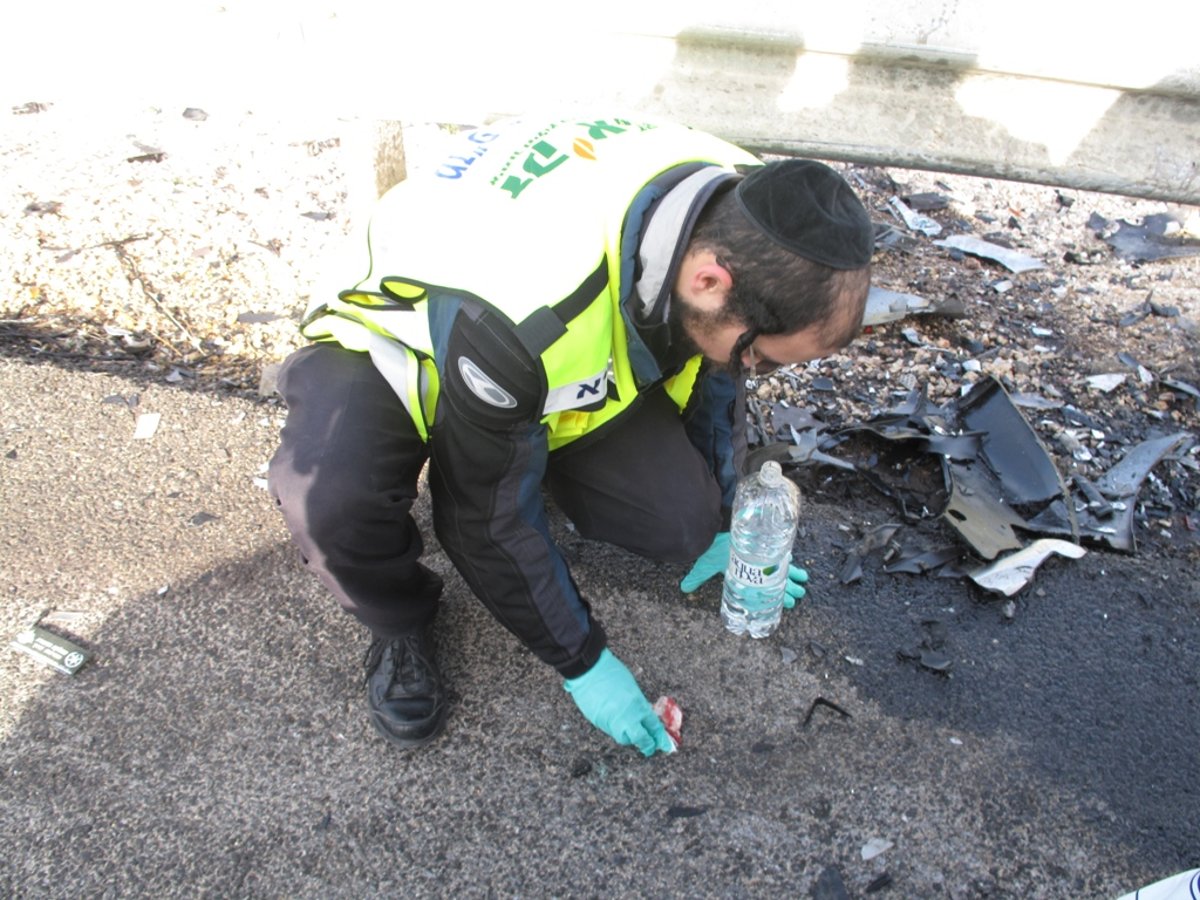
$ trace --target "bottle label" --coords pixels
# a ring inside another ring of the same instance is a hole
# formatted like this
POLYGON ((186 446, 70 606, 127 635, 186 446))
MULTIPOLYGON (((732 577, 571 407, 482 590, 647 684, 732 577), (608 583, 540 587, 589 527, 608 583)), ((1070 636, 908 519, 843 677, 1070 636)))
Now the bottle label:
POLYGON ((779 564, 762 567, 748 563, 740 558, 735 554, 731 554, 730 563, 730 572, 735 579, 749 585, 756 586, 766 585, 767 580, 779 570, 779 564))

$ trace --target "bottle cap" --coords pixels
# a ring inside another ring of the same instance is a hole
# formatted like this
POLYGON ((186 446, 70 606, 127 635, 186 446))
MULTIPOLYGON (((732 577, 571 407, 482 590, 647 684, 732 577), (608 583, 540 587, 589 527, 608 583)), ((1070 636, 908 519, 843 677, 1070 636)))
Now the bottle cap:
POLYGON ((777 484, 782 478, 782 470, 780 464, 774 460, 768 460, 763 463, 760 469, 759 474, 760 479, 763 483, 770 484, 777 484))

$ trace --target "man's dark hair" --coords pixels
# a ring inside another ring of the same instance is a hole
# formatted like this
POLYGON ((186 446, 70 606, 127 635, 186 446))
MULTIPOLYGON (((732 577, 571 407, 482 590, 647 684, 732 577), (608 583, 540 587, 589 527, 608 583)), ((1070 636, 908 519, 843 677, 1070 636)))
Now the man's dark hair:
POLYGON ((836 269, 795 254, 767 237, 745 214, 730 189, 710 201, 697 220, 690 239, 689 252, 712 251, 718 263, 731 273, 733 285, 721 318, 744 322, 748 328, 735 349, 735 359, 759 335, 790 334, 817 326, 822 341, 831 349, 847 346, 861 331, 870 276, 870 264, 858 269, 836 269))

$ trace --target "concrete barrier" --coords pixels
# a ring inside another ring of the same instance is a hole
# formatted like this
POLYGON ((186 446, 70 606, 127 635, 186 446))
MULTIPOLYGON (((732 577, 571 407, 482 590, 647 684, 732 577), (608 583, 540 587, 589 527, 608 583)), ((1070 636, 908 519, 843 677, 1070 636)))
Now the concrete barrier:
MULTIPOLYGON (((590 8, 498 5, 384 4, 362 0, 179 2, 162 5, 136 0, 77 9, 74 2, 52 0, 9 13, 10 51, 0 66, 3 89, 16 92, 23 85, 124 94, 184 89, 199 104, 218 92, 241 103, 323 110, 363 121, 481 123, 495 116, 531 110, 620 109, 681 120, 759 151, 981 175, 1188 203, 1200 203, 1200 65, 1194 47, 1200 9, 1185 0, 1173 0, 1121 12, 1075 2, 907 0, 884 4, 861 0, 840 2, 640 3, 618 0, 590 8)), ((398 153, 397 129, 368 127, 392 148, 383 157, 398 153)))

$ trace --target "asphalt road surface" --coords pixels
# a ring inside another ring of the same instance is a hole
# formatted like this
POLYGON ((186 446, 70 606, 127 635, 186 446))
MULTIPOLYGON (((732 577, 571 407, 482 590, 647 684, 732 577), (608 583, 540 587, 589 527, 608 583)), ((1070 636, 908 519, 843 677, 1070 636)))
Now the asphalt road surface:
POLYGON ((398 752, 375 735, 365 716, 359 663, 367 641, 299 565, 260 481, 281 419, 278 405, 0 359, 4 413, 0 465, 0 630, 0 808, 4 825, 0 892, 7 896, 654 896, 1111 897, 1200 863, 1199 593, 1186 553, 1151 560, 1092 551, 1080 561, 1050 560, 1011 609, 963 580, 884 575, 872 566, 857 585, 835 578, 847 534, 888 516, 867 504, 808 504, 803 545, 814 589, 770 640, 751 642, 721 630, 715 584, 687 598, 676 589, 680 568, 652 565, 558 528, 580 584, 648 693, 675 695, 686 714, 681 751, 647 761, 612 744, 579 716, 556 676, 521 648, 468 594, 435 544, 429 560, 449 581, 438 635, 453 704, 445 737, 419 753, 398 752), (7 645, 36 622, 94 654, 74 676, 60 675, 7 645), (927 670, 896 651, 919 645, 938 648, 952 663, 947 673, 927 670))

